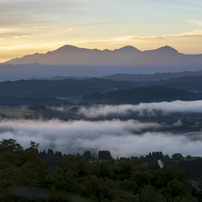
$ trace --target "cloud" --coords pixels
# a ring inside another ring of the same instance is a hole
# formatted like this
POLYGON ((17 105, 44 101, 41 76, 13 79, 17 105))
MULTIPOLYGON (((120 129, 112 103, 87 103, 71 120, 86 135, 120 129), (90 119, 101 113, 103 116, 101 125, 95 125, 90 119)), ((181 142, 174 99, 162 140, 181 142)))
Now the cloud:
MULTIPOLYGON (((128 41, 135 40, 136 42, 141 41, 149 40, 162 39, 177 38, 194 37, 202 37, 202 30, 194 30, 194 31, 182 33, 177 34, 165 35, 159 35, 143 36, 136 36, 132 35, 124 36, 113 37, 112 40, 113 41, 128 41)), ((199 21, 196 22, 200 23, 199 21)), ((201 24, 202 26, 202 21, 201 24)))
POLYGON ((155 110, 159 110, 166 114, 177 112, 185 113, 189 112, 190 113, 197 113, 202 112, 202 100, 196 101, 183 101, 177 100, 175 101, 170 102, 148 103, 141 103, 137 105, 99 105, 91 107, 82 107, 79 111, 78 113, 88 118, 91 118, 106 117, 110 115, 119 115, 126 116, 131 114, 132 113, 137 113, 137 115, 141 116, 146 114, 148 116, 156 116, 155 110))
POLYGON ((122 156, 130 156, 143 155, 153 151, 161 151, 165 154, 171 155, 174 153, 180 152, 184 155, 202 155, 201 149, 202 143, 202 132, 194 133, 180 134, 176 135, 168 132, 149 132, 153 129, 164 127, 156 123, 143 123, 132 120, 122 121, 118 120, 104 121, 71 121, 65 122, 57 120, 45 121, 36 121, 20 120, 12 121, 8 120, 0 122, 0 140, 12 138, 17 140, 24 148, 29 147, 29 143, 31 140, 41 144, 39 148, 41 150, 50 148, 56 151, 61 151, 64 153, 83 153, 86 149, 96 152, 99 150, 110 150, 114 158, 122 156))
POLYGON ((197 25, 202 26, 202 21, 196 20, 186 20, 186 22, 197 25))
POLYGON ((16 29, 6 28, 0 28, 0 38, 7 38, 12 37, 19 38, 30 37, 25 33, 21 33, 15 30, 16 29))

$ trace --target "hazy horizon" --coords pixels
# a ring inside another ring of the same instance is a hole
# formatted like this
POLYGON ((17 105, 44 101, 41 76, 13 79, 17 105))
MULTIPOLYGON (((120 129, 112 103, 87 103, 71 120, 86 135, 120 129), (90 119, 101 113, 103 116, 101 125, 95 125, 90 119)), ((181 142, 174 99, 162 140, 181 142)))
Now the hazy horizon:
POLYGON ((157 50, 161 48, 167 47, 171 47, 172 48, 180 53, 187 55, 200 55, 202 54, 202 50, 200 53, 192 54, 194 53, 187 53, 178 51, 175 47, 171 46, 168 44, 162 45, 162 46, 151 49, 142 49, 142 50, 137 48, 137 47, 134 46, 129 44, 115 48, 110 49, 106 48, 93 48, 81 47, 74 45, 68 44, 64 44, 64 45, 57 47, 53 50, 49 50, 44 52, 35 52, 32 54, 26 53, 28 54, 26 54, 21 57, 17 57, 11 58, 8 60, 1 62, 0 60, 0 64, 2 64, 10 60, 15 59, 21 58, 25 56, 28 56, 38 54, 44 55, 50 52, 52 52, 56 51, 61 48, 68 46, 71 47, 75 47, 81 49, 95 50, 104 51, 112 51, 112 52, 116 50, 119 50, 126 47, 132 47, 142 52, 157 50))
MULTIPOLYGON (((116 73, 150 73, 165 72, 198 71, 202 69, 202 56, 186 55, 179 53, 192 54, 202 54, 202 3, 198 0, 193 1, 183 0, 166 1, 152 0, 103 0, 32 0, 28 1, 22 0, 0 0, 0 63, 16 58, 26 57, 20 60, 14 60, 8 65, 1 65, 1 80, 12 80, 59 76, 93 76, 108 75, 116 73), (113 50, 128 46, 132 46, 141 51, 158 49, 167 46, 175 48, 160 49, 160 51, 151 51, 140 53, 136 50, 130 49, 120 51, 101 53, 97 51, 85 51, 74 49, 54 51, 66 45, 75 46, 81 48, 105 50, 113 50), (41 57, 36 53, 48 53, 41 57), (43 65, 31 65, 39 62, 43 65)), ((94 148, 102 147, 108 141, 109 150, 114 141, 117 141, 113 153, 119 155, 118 145, 129 154, 128 148, 133 149, 133 143, 140 141, 142 147, 154 140, 151 148, 163 149, 157 140, 159 139, 163 146, 171 144, 177 149, 181 146, 184 153, 188 152, 192 154, 198 152, 201 145, 201 132, 199 131, 193 136, 197 139, 191 140, 186 133, 177 135, 165 132, 155 133, 142 130, 141 136, 135 131, 140 125, 144 129, 148 127, 164 127, 156 123, 142 123, 131 120, 122 121, 118 120, 106 120, 95 122, 85 120, 81 121, 70 121, 64 122, 50 120, 46 122, 24 121, 0 121, 0 127, 9 129, 0 134, 2 138, 11 137, 15 138, 17 134, 25 140, 36 139, 42 136, 42 144, 44 137, 48 137, 48 141, 55 141, 55 135, 61 130, 69 131, 70 135, 59 134, 63 145, 63 139, 73 143, 77 151, 82 142, 94 148), (55 127, 51 132, 50 139, 47 133, 51 124, 55 127), (81 135, 86 133, 86 139, 81 135), (187 147, 183 147, 184 141, 187 147)), ((180 103, 176 101, 171 103, 161 103, 144 105, 143 108, 150 113, 149 109, 160 109, 164 112, 169 113, 163 108, 186 111, 181 105, 186 105, 192 113, 194 105, 196 110, 201 107, 201 102, 180 103)), ((112 113, 117 110, 122 114, 131 111, 142 111, 132 106, 112 107, 106 106, 100 109, 88 108, 82 108, 82 112, 92 116, 106 116, 101 113, 112 113)))
POLYGON ((176 0, 171 2, 167 1, 151 0, 140 1, 136 0, 111 0, 107 1, 95 0, 78 0, 74 1, 70 0, 44 0, 40 1, 36 0, 27 1, 23 0, 0 0, 0 7, 1 14, 0 21, 0 62, 4 62, 10 59, 38 52, 45 53, 67 44, 85 48, 97 48, 102 50, 106 49, 113 50, 127 45, 131 45, 141 50, 149 50, 168 45, 174 47, 180 52, 188 54, 195 54, 202 53, 202 48, 200 45, 202 41, 202 19, 201 15, 202 5, 200 0, 192 1, 188 1, 176 0))

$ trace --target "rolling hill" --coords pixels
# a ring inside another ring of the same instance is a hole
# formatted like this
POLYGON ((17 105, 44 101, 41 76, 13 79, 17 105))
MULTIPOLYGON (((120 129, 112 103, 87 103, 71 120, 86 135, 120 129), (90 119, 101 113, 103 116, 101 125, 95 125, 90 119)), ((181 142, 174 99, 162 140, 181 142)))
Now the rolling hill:
POLYGON ((32 105, 39 104, 46 105, 68 104, 71 102, 76 102, 85 101, 92 103, 129 104, 143 102, 151 102, 170 101, 178 99, 185 100, 195 100, 202 99, 202 77, 198 77, 186 77, 164 80, 158 81, 138 82, 116 81, 104 79, 92 78, 78 80, 80 79, 48 80, 28 80, 10 81, 0 82, 0 105, 32 105))
POLYGON ((202 98, 202 93, 198 93, 190 92, 180 89, 175 89, 164 87, 152 86, 154 87, 143 87, 131 89, 123 90, 118 90, 101 94, 102 93, 96 93, 89 95, 83 97, 83 100, 91 103, 104 104, 138 104, 142 102, 144 103, 157 102, 167 101, 182 100, 187 100, 185 101, 194 100, 198 100, 202 98))

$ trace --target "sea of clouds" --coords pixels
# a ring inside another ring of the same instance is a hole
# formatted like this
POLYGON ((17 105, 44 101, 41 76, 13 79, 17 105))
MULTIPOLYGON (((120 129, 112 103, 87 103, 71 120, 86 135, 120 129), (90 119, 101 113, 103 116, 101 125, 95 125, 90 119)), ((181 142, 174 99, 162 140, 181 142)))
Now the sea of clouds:
MULTIPOLYGON (((123 156, 127 157, 134 156, 145 155, 150 152, 161 151, 165 154, 171 155, 175 153, 180 153, 184 155, 202 156, 202 131, 176 134, 165 129, 172 126, 159 123, 149 122, 142 122, 134 120, 125 120, 113 119, 111 120, 94 121, 90 120, 77 120, 71 121, 51 120, 47 121, 41 120, 0 120, 0 140, 10 138, 15 139, 25 148, 29 147, 30 141, 40 143, 39 150, 47 150, 49 147, 55 151, 61 151, 64 153, 78 153, 82 154, 85 150, 89 150, 94 153, 96 153, 100 150, 110 150, 112 155, 114 158, 123 156)), ((112 116, 118 114, 123 116, 136 112, 142 117, 145 111, 152 116, 155 115, 155 110, 160 110, 164 113, 185 112, 197 113, 202 111, 202 101, 175 101, 173 102, 149 103, 144 103, 137 105, 103 105, 87 107, 83 107, 77 112, 82 116, 90 118, 102 118, 109 115, 112 116)), ((173 126, 181 126, 181 121, 179 119, 173 126)))
POLYGON ((131 112, 133 113, 137 113, 137 115, 142 116, 146 115, 149 116, 156 116, 156 111, 160 111, 164 113, 166 115, 172 113, 178 112, 183 113, 198 113, 198 112, 202 113, 202 100, 194 101, 187 101, 175 100, 177 101, 167 102, 168 101, 163 102, 145 103, 141 103, 137 105, 100 105, 88 107, 82 107, 79 111, 80 114, 83 115, 88 118, 106 117, 110 115, 121 115, 126 116, 130 114, 131 112))
POLYGON ((0 121, 0 139, 8 139, 10 138, 15 139, 25 148, 29 147, 30 141, 35 141, 36 143, 40 143, 39 150, 47 150, 49 147, 55 151, 61 151, 64 153, 78 153, 82 154, 86 149, 96 154, 98 150, 110 150, 112 155, 114 158, 123 156, 126 157, 144 155, 154 151, 161 151, 165 154, 181 153, 184 155, 202 155, 201 145, 202 147, 202 132, 179 134, 178 135, 167 132, 161 132, 155 131, 151 132, 149 131, 165 127, 165 125, 161 125, 157 123, 143 123, 132 120, 122 121, 118 120, 96 121, 86 121, 82 120, 76 121, 63 121, 57 120, 43 121, 19 120, 11 121, 0 121))

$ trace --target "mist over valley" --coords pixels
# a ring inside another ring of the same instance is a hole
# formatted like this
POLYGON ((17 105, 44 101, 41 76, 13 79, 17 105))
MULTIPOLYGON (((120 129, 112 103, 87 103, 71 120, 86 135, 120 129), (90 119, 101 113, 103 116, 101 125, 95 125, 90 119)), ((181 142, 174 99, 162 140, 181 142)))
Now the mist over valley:
POLYGON ((202 143, 202 136, 201 129, 202 101, 175 101, 171 102, 149 103, 143 103, 136 105, 106 105, 63 107, 40 108, 31 115, 28 120, 22 117, 10 117, 8 116, 0 121, 0 131, 2 139, 15 139, 25 148, 29 147, 30 140, 40 144, 39 151, 51 149, 65 153, 82 153, 87 150, 96 153, 100 150, 109 150, 114 158, 123 156, 127 157, 145 155, 152 151, 159 151, 172 156, 173 153, 180 153, 184 155, 201 156, 200 148, 202 143))
POLYGON ((24 147, 28 147, 30 140, 40 143, 40 150, 49 148, 67 153, 75 153, 90 150, 95 153, 99 150, 111 150, 113 157, 137 155, 145 155, 152 151, 161 151, 170 155, 177 152, 186 155, 202 155, 199 148, 201 146, 202 82, 201 64, 202 60, 201 55, 188 55, 180 53, 171 47, 167 46, 152 51, 141 51, 131 46, 124 47, 113 51, 105 50, 104 51, 80 48, 72 46, 64 46, 56 50, 42 54, 27 55, 21 58, 11 60, 1 65, 1 80, 5 80, 0 83, 0 106, 1 126, 0 131, 2 139, 12 138, 20 142, 24 147), (146 71, 148 74, 139 74, 146 71))
POLYGON ((22 201, 113 202, 202 202, 202 45, 202 20, 201 16, 202 4, 200 0, 190 1, 150 1, 112 0, 108 1, 94 0, 30 0, 0 0, 0 193, 0 201, 22 201))

